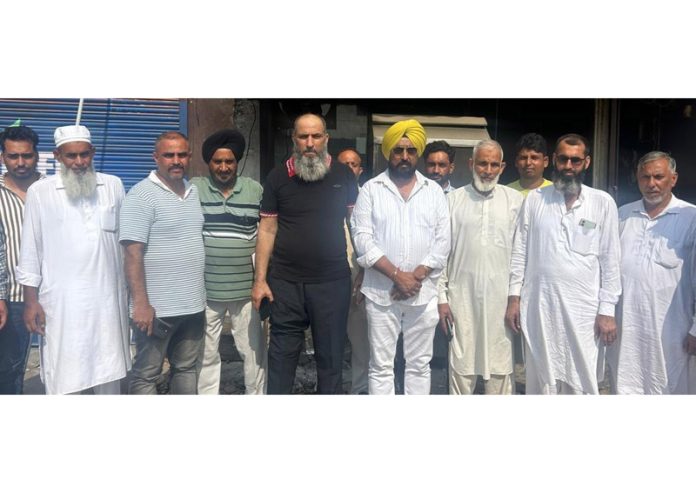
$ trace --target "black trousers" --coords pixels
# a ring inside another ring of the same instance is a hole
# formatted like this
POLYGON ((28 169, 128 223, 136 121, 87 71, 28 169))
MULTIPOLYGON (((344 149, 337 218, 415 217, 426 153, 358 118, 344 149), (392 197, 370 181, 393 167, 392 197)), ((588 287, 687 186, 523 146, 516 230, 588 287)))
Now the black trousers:
POLYGON ((350 304, 351 283, 350 276, 343 279, 317 283, 292 282, 275 278, 269 276, 269 284, 274 296, 270 318, 271 327, 268 353, 267 394, 291 394, 298 362, 304 342, 304 332, 309 325, 311 327, 317 370, 317 393, 322 394, 343 394, 342 377, 343 356, 345 345, 348 313, 350 304))

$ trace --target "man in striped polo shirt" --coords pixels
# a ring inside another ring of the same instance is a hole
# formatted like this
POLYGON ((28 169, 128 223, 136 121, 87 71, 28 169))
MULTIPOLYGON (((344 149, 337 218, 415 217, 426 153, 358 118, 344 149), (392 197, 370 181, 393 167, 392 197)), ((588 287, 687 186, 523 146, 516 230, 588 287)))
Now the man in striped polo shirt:
POLYGON ((31 336, 23 320, 24 305, 22 287, 16 280, 15 269, 19 259, 20 243, 24 210, 24 203, 29 186, 45 175, 36 171, 39 155, 37 147, 40 138, 30 127, 20 125, 6 128, 0 135, 0 153, 7 172, 0 176, 0 224, 4 232, 4 249, 6 253, 8 265, 8 318, 6 326, 0 332, 0 394, 22 394, 24 377, 31 336))
POLYGON ((206 255, 205 282, 207 296, 205 345, 198 385, 198 394, 219 394, 221 363, 219 351, 219 342, 225 315, 229 313, 236 347, 244 361, 244 379, 247 394, 265 394, 266 345, 258 311, 254 310, 251 301, 251 289, 253 278, 252 256, 255 248, 262 188, 259 183, 248 177, 237 176, 238 166, 245 149, 245 138, 237 129, 224 129, 210 135, 202 145, 202 157, 209 167, 209 176, 192 178, 192 182, 197 186, 205 220, 203 234, 206 255))
POLYGON ((205 326, 205 295, 204 276, 205 254, 202 236, 203 218, 197 188, 185 179, 191 155, 188 139, 182 133, 170 131, 162 134, 157 138, 153 155, 158 168, 129 190, 121 210, 119 238, 125 253, 125 270, 130 292, 132 325, 135 336, 136 350, 129 390, 131 394, 157 394, 156 383, 161 373, 164 357, 168 357, 171 369, 170 394, 197 394, 197 372, 202 351, 205 326))

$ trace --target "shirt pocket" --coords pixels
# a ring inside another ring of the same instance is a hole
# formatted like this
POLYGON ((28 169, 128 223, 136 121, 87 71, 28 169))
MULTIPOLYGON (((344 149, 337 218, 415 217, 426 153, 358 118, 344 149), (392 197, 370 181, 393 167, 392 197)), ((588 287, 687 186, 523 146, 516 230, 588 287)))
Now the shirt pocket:
POLYGON ((654 261, 659 265, 667 269, 674 269, 679 267, 683 264, 683 260, 680 254, 682 250, 680 245, 670 241, 666 238, 661 238, 660 241, 656 242, 655 248, 655 252, 653 256, 654 261))
POLYGON ((571 233, 571 242, 570 247, 572 251, 581 255, 586 256, 593 255, 598 257, 599 249, 599 227, 597 226, 590 228, 578 225, 576 225, 571 233))
POLYGON ((99 210, 101 227, 102 230, 110 232, 116 232, 118 229, 118 219, 115 205, 108 205, 106 206, 100 206, 99 210))

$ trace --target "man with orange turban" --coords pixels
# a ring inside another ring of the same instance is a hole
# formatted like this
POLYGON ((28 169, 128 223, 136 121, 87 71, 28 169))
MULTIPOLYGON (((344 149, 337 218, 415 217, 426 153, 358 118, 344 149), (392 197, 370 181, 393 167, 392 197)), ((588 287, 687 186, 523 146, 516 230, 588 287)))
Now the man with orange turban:
POLYGON ((370 358, 368 376, 370 394, 394 394, 394 360, 398 335, 403 332, 404 357, 406 361, 404 394, 428 394, 430 390, 430 361, 432 357, 434 329, 438 321, 437 302, 437 281, 448 257, 450 246, 450 228, 448 207, 444 193, 439 185, 416 171, 416 165, 426 146, 426 132, 417 120, 404 120, 394 124, 383 134, 382 153, 389 162, 388 169, 362 186, 351 220, 351 228, 355 243, 359 264, 366 269, 361 292, 365 295, 370 347, 370 358))

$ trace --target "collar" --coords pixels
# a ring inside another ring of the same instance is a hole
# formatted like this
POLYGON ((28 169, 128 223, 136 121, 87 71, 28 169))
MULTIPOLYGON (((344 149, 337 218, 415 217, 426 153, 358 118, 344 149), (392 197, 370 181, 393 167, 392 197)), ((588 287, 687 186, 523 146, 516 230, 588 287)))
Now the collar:
MULTIPOLYGON (((672 193, 670 200, 668 204, 663 211, 653 218, 649 219, 654 220, 664 215, 669 214, 679 214, 679 199, 672 193)), ((632 210, 632 212, 647 216, 649 218, 643 199, 637 200, 636 206, 632 210)))
MULTIPOLYGON (((242 188, 242 181, 241 176, 237 176, 236 181, 235 179, 235 184, 231 190, 230 196, 234 194, 240 193, 242 188)), ((211 192, 216 193, 222 195, 221 190, 214 183, 211 177, 209 175, 207 178, 207 183, 208 187, 211 192)))
MULTIPOLYGON (((176 193, 169 188, 158 176, 156 170, 152 170, 148 176, 149 181, 150 180, 161 188, 179 197, 176 193)), ((185 191, 184 194, 183 199, 186 199, 191 191, 192 185, 189 181, 184 178, 185 191)))
MULTIPOLYGON (((416 169, 415 175, 416 179, 416 183, 411 193, 412 197, 416 191, 423 187, 434 186, 441 187, 436 182, 427 178, 416 169)), ((396 186, 390 177, 388 168, 374 179, 375 181, 385 186, 396 194, 400 196, 400 194, 396 186)))
MULTIPOLYGON (((296 174, 295 161, 294 156, 292 156, 286 161, 285 165, 287 170, 288 176, 290 178, 294 177, 296 174)), ((330 169, 332 159, 331 155, 328 155, 328 165, 330 169)))

